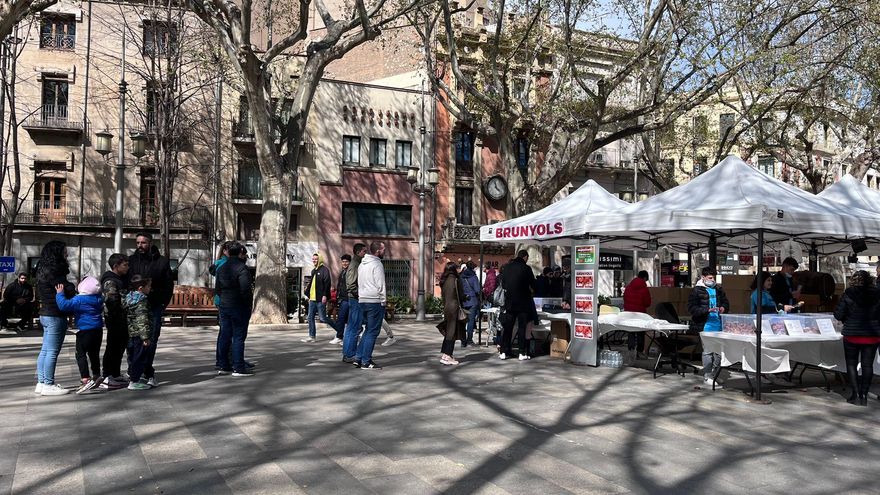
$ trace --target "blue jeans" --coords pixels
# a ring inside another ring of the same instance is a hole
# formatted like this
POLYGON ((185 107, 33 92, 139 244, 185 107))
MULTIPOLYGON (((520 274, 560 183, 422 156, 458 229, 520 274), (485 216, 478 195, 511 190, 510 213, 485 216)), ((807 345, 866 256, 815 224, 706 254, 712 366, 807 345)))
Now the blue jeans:
POLYGON ((466 327, 466 341, 472 341, 474 332, 476 325, 476 320, 479 314, 480 310, 480 306, 476 304, 468 309, 468 319, 466 327))
POLYGON ((164 307, 151 308, 152 318, 152 327, 150 340, 151 342, 145 351, 144 368, 144 377, 148 379, 155 377, 155 370, 153 366, 159 338, 160 337, 162 321, 162 315, 164 311, 164 307))
POLYGON ((361 332, 362 322, 362 317, 361 306, 357 299, 349 298, 348 321, 344 331, 343 340, 343 358, 354 358, 358 345, 358 340, 361 332))
POLYGON ((238 372, 246 371, 244 356, 245 342, 247 336, 250 312, 247 308, 226 309, 222 307, 219 311, 220 323, 220 331, 218 337, 216 356, 217 367, 222 370, 227 370, 231 369, 238 372), (229 361, 231 348, 231 364, 229 361))
POLYGON ((319 315, 320 322, 327 322, 326 305, 318 301, 311 301, 310 299, 309 303, 307 321, 308 319, 308 329, 310 337, 316 337, 316 328, 315 321, 316 311, 319 315))
POLYGON ((365 326, 363 337, 358 344, 354 359, 364 364, 369 363, 372 359, 372 354, 376 340, 381 330, 385 312, 385 308, 379 303, 360 303, 364 318, 365 326))
POLYGON ((44 331, 42 344, 37 363, 37 379, 39 383, 51 385, 55 383, 55 372, 57 360, 59 354, 66 334, 67 326, 67 319, 64 317, 44 316, 40 316, 39 319, 44 331))
POLYGON ((347 322, 349 318, 349 302, 346 298, 345 300, 340 301, 337 316, 337 320, 334 325, 336 332, 336 338, 340 339, 344 339, 344 333, 347 322))

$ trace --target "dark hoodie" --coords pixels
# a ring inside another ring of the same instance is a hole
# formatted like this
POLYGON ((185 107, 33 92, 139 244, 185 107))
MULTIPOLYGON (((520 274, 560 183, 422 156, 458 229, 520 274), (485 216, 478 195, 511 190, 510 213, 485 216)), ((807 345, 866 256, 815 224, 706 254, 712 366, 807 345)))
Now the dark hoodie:
POLYGON ((846 336, 880 336, 880 322, 878 322, 877 306, 880 299, 880 291, 875 287, 859 286, 846 289, 834 313, 835 318, 844 323, 842 334, 846 336))
POLYGON ((103 313, 105 325, 111 330, 115 330, 120 329, 125 330, 127 325, 127 316, 122 304, 123 300, 128 292, 125 280, 113 271, 107 271, 102 276, 100 281, 104 298, 104 309, 103 313))
POLYGON ((156 246, 151 246, 150 253, 139 253, 136 249, 129 257, 129 267, 128 277, 130 278, 136 275, 151 279, 152 288, 148 298, 151 308, 166 308, 172 297, 174 284, 168 259, 161 255, 156 246))

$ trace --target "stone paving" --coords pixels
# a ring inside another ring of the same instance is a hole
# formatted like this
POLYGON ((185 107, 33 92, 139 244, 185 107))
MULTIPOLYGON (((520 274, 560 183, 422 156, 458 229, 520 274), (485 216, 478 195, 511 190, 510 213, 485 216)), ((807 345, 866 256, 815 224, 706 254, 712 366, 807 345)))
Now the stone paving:
MULTIPOLYGON (((164 328, 156 361, 161 387, 144 393, 119 390, 79 396, 35 397, 33 373, 41 335, 0 336, 0 494, 363 494, 484 493, 488 494, 635 493, 879 493, 876 474, 880 465, 880 402, 872 398, 867 409, 845 404, 839 390, 828 393, 818 387, 789 387, 770 394, 770 406, 746 402, 743 379, 731 379, 726 389, 714 393, 700 388, 696 376, 681 377, 671 373, 654 380, 646 369, 614 369, 577 367, 544 356, 527 362, 499 361, 492 350, 471 347, 455 351, 462 365, 446 368, 439 363, 439 335, 431 324, 397 323, 397 345, 377 348, 375 360, 386 368, 380 371, 359 370, 340 362, 339 348, 325 343, 333 336, 326 327, 319 329, 320 344, 301 344, 305 326, 251 327, 247 357, 258 362, 258 375, 251 378, 217 377, 213 370, 215 328, 164 328)), ((68 335, 59 361, 58 382, 72 387, 77 381, 72 335, 68 335)))

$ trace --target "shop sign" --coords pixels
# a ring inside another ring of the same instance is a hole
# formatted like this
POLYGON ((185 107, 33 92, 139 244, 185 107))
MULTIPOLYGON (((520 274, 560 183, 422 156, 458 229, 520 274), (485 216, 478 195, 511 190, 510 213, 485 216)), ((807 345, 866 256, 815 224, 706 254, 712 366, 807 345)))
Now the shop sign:
POLYGON ((490 227, 489 232, 490 237, 498 239, 548 238, 547 237, 561 236, 564 232, 564 222, 560 220, 539 223, 520 225, 505 227, 490 227))
POLYGON ((0 273, 15 273, 15 257, 4 256, 0 258, 0 273))
POLYGON ((608 270, 633 270, 633 260, 631 256, 619 254, 609 254, 600 254, 599 259, 599 269, 608 270))

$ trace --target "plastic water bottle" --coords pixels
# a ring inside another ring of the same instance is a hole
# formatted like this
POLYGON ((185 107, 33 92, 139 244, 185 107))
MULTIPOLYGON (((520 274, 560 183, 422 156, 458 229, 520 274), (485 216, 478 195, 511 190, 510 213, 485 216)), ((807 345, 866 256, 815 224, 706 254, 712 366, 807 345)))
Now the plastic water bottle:
POLYGON ((600 351, 599 359, 599 363, 601 367, 603 367, 607 366, 606 357, 606 352, 607 351, 604 350, 600 351))
POLYGON ((615 350, 614 355, 614 368, 620 368, 622 364, 622 356, 620 352, 615 350))
POLYGON ((609 359, 608 352, 607 350, 603 350, 601 354, 601 366, 604 367, 608 367, 609 365, 609 359))

